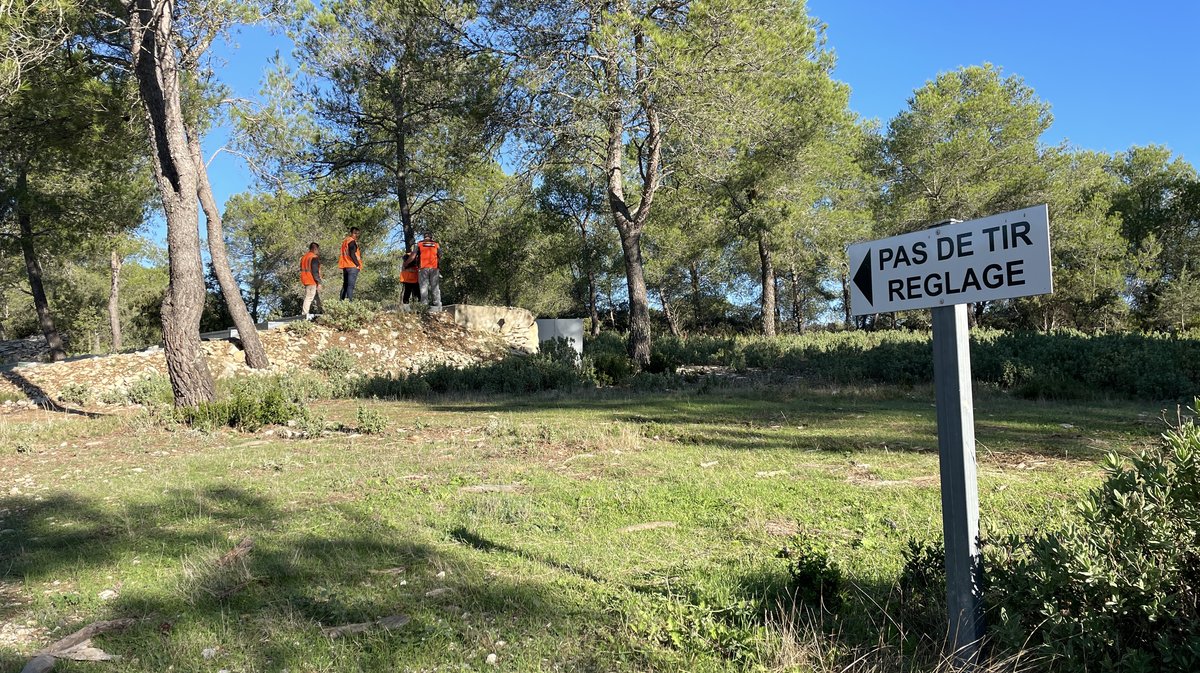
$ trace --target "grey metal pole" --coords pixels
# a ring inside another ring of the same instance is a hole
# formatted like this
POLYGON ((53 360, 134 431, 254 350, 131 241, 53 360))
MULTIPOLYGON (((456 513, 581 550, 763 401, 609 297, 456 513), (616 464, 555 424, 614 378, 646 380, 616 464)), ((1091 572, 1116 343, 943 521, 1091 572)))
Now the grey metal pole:
POLYGON ((981 580, 982 566, 978 540, 978 499, 967 308, 965 304, 932 308, 934 373, 947 584, 947 599, 950 641, 956 663, 969 665, 977 660, 984 629, 981 580))

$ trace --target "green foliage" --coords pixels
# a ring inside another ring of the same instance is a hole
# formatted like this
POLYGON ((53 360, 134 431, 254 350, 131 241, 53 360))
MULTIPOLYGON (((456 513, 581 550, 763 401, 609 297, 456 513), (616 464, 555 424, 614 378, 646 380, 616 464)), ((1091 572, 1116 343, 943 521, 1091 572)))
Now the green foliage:
POLYGON ((340 331, 355 331, 366 327, 376 319, 379 311, 378 305, 373 302, 362 300, 350 301, 330 300, 323 303, 324 313, 317 318, 322 325, 326 325, 340 331))
POLYGON ((639 602, 638 607, 627 616, 628 628, 641 639, 658 646, 678 651, 685 655, 706 654, 752 666, 765 635, 757 623, 753 603, 747 600, 735 601, 729 604, 710 603, 706 598, 669 595, 651 595, 639 602))
POLYGON ((131 403, 145 406, 168 405, 173 402, 173 392, 169 381, 165 376, 153 375, 136 380, 130 387, 127 396, 131 403))
POLYGON ((1053 661, 1053 668, 1064 671, 1151 671, 1186 672, 1200 666, 1200 430, 1190 418, 1166 434, 1159 448, 1140 452, 1127 462, 1111 454, 1105 464, 1106 480, 1079 504, 1075 519, 1060 529, 1026 536, 1012 535, 990 546, 986 565, 990 587, 987 597, 994 634, 1000 644, 1015 649, 1028 649, 1053 661))
POLYGON ((791 581, 789 588, 795 600, 815 609, 831 612, 836 612, 844 600, 846 587, 844 573, 839 564, 831 557, 829 548, 820 541, 796 537, 778 553, 778 557, 785 560, 791 581))
POLYGON ((476 393, 499 394, 520 394, 556 390, 569 390, 596 385, 586 372, 572 362, 538 354, 531 356, 512 355, 498 362, 474 365, 460 369, 450 366, 438 366, 420 372, 398 377, 376 377, 358 380, 354 385, 353 394, 358 397, 401 398, 419 397, 430 394, 455 394, 476 393))
POLYGON ((313 357, 310 363, 311 368, 331 378, 345 378, 353 371, 358 361, 356 357, 345 349, 338 347, 330 347, 319 352, 313 357))
POLYGON ((320 437, 325 430, 327 425, 325 418, 315 412, 309 406, 301 406, 298 414, 294 420, 296 429, 306 437, 311 438, 320 437))
POLYGON ((625 342, 618 334, 611 332, 604 332, 596 337, 585 341, 585 353, 583 368, 591 373, 600 385, 623 385, 631 379, 635 372, 635 368, 627 352, 625 342))
MULTIPOLYGON (((972 375, 977 382, 992 384, 1027 398, 1080 399, 1106 395, 1147 399, 1189 399, 1200 391, 1200 334, 1188 333, 1176 335, 1107 334, 1089 335, 1072 331, 1033 333, 978 330, 971 333, 972 375)), ((774 338, 697 336, 679 340, 659 339, 655 345, 669 350, 659 358, 691 365, 710 365, 773 370, 820 380, 842 383, 874 382, 907 385, 932 383, 932 358, 929 334, 911 331, 848 331, 844 332, 818 332, 774 338)))
POLYGON ((93 397, 93 392, 91 388, 85 384, 79 383, 68 383, 62 387, 58 395, 58 399, 62 402, 81 406, 90 402, 93 397))
POLYGON ((267 425, 283 425, 302 414, 301 407, 288 397, 277 379, 265 378, 249 378, 239 380, 226 398, 192 407, 179 407, 174 409, 174 418, 179 422, 203 431, 211 431, 224 427, 230 427, 247 432, 255 432, 267 425))
POLYGON ((387 429, 389 424, 386 416, 381 412, 376 409, 360 405, 356 409, 356 430, 360 433, 370 435, 374 435, 383 434, 387 429))
POLYGON ((290 322, 286 327, 289 332, 299 337, 303 337, 309 334, 315 329, 316 325, 314 321, 303 319, 290 322))
POLYGON ((940 543, 909 541, 903 552, 904 563, 899 580, 900 608, 900 621, 908 632, 937 638, 945 631, 946 607, 946 579, 944 546, 940 543))

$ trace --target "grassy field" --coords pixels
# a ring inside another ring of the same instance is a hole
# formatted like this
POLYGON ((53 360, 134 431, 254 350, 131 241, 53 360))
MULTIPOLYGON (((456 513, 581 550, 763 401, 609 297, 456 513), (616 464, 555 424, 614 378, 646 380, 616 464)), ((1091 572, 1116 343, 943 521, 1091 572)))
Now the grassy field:
MULTIPOLYGON (((937 539, 941 516, 931 388, 810 388, 794 385, 718 387, 661 393, 590 391, 581 395, 366 404, 388 416, 385 434, 286 440, 270 434, 202 433, 170 427, 144 414, 91 418, 74 414, 31 412, 0 417, 0 670, 18 670, 34 651, 93 620, 139 617, 131 630, 96 638, 96 645, 123 659, 109 664, 59 662, 58 671, 436 671, 501 669, 526 671, 825 670, 872 648, 894 612, 888 602, 908 539, 937 539), (776 553, 797 536, 826 543, 852 583, 846 606, 816 627, 798 624, 772 607, 788 577, 776 553), (391 627, 333 638, 321 629, 396 617, 391 627), (247 537, 252 550, 241 559, 219 560, 247 537)), ((982 526, 987 533, 1028 530, 1067 511, 1078 494, 1098 481, 1098 457, 1149 443, 1164 429, 1158 405, 1150 403, 1039 403, 983 392, 976 398, 982 526)), ((355 402, 317 404, 326 418, 354 425, 355 402)))

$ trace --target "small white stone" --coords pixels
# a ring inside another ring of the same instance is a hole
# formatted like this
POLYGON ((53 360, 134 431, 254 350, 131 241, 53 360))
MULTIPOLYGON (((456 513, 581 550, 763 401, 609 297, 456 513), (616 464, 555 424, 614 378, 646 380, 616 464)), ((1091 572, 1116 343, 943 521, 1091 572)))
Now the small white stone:
POLYGON ((489 653, 486 658, 486 662, 488 665, 495 666, 498 664, 498 658, 497 654, 493 653, 489 653))
POLYGON ((216 648, 209 647, 202 650, 202 657, 206 660, 211 660, 216 656, 217 652, 216 648))
POLYGON ((118 592, 112 589, 107 589, 99 592, 98 597, 102 600, 110 600, 115 598, 118 596, 118 592))

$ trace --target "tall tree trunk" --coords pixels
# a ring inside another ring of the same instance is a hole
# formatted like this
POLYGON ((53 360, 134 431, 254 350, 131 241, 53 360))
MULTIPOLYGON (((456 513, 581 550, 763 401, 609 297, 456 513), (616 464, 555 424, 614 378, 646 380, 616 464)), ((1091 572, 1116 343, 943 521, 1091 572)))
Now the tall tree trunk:
POLYGON ((644 153, 645 162, 638 161, 642 180, 640 198, 635 210, 627 203, 624 187, 623 162, 626 146, 625 107, 622 100, 623 90, 615 51, 602 64, 609 101, 607 112, 607 149, 605 161, 607 195, 614 222, 619 233, 625 262, 629 307, 629 335, 628 352, 636 367, 641 368, 649 364, 651 347, 651 326, 640 239, 661 180, 660 171, 663 139, 660 116, 647 88, 653 76, 644 48, 644 37, 640 30, 635 30, 633 52, 636 63, 639 103, 645 115, 646 131, 644 142, 638 145, 639 156, 644 153))
POLYGON ((134 74, 138 82, 139 96, 145 110, 154 171, 166 219, 169 268, 169 282, 162 306, 162 315, 165 357, 176 406, 192 406, 211 401, 214 396, 214 383, 201 347, 199 328, 205 297, 205 287, 199 237, 196 164, 189 149, 182 107, 177 57, 174 52, 173 5, 161 0, 136 0, 131 8, 130 25, 134 74))
POLYGON ((697 263, 693 261, 688 264, 688 270, 690 282, 692 307, 693 311, 693 329, 697 325, 703 325, 703 304, 701 290, 701 281, 697 263))
POLYGON ((664 315, 668 323, 669 330, 673 336, 678 337, 682 335, 675 315, 671 309, 669 300, 661 287, 658 290, 660 301, 663 307, 664 315))
POLYGON ((776 337, 776 331, 775 321, 776 315, 776 281, 771 252, 767 246, 765 232, 759 231, 758 244, 761 268, 761 279, 762 299, 761 308, 763 327, 763 335, 767 337, 776 337))
POLYGON ((26 168, 21 167, 17 179, 17 215, 19 230, 19 242, 21 247, 39 326, 48 346, 51 360, 58 361, 65 359, 66 353, 62 338, 56 327, 43 284, 43 271, 35 251, 32 218, 28 204, 26 168))
POLYGON ((207 176, 199 141, 195 134, 189 134, 188 141, 196 175, 197 195, 204 212, 206 221, 206 233, 212 270, 217 279, 225 302, 239 334, 247 366, 256 369, 265 369, 271 365, 261 341, 256 325, 247 308, 239 285, 233 275, 228 258, 226 244, 223 237, 223 223, 207 176))
POLYGON ((408 179, 409 159, 407 155, 407 135, 405 127, 405 101, 407 90, 407 76, 401 79, 401 87, 400 98, 394 101, 393 105, 397 127, 394 141, 396 149, 396 163, 395 186, 398 209, 400 213, 406 251, 412 250, 416 244, 416 240, 409 191, 408 179))
POLYGON ((600 319, 598 311, 598 294, 595 270, 589 270, 587 274, 588 282, 589 305, 590 313, 591 327, 590 331, 593 338, 600 334, 600 319))
POLYGON ((789 264, 789 269, 792 309, 792 318, 795 331, 798 335, 803 332, 803 313, 801 305, 801 294, 799 290, 799 281, 796 269, 795 262, 791 261, 789 264))
POLYGON ((649 364, 651 347, 651 326, 649 312, 647 290, 644 275, 644 266, 640 244, 640 232, 621 232, 620 236, 626 269, 627 290, 629 301, 629 335, 628 350, 630 357, 639 368, 649 364))
POLYGON ((844 324, 847 328, 851 328, 855 325, 851 314, 850 293, 849 281, 848 276, 844 275, 840 278, 841 286, 841 293, 843 301, 843 316, 844 324))
POLYGON ((110 293, 107 306, 111 335, 111 351, 118 352, 123 348, 119 306, 120 272, 123 264, 122 259, 115 247, 111 252, 110 261, 110 293))

